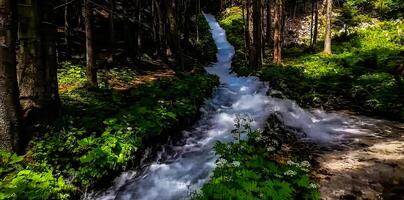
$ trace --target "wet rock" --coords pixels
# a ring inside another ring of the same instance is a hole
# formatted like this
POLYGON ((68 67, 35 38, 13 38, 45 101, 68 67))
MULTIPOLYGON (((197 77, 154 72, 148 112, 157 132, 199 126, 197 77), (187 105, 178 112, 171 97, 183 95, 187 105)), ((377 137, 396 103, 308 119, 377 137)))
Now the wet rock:
POLYGON ((270 90, 269 90, 267 95, 275 98, 284 99, 286 98, 282 92, 277 90, 272 89, 270 90))

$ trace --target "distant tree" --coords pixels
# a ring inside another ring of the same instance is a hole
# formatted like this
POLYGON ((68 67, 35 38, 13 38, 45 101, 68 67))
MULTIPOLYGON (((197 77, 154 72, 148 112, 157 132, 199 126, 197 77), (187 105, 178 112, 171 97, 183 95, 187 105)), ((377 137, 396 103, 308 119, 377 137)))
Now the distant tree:
POLYGON ((333 4, 332 0, 325 0, 326 12, 326 23, 325 32, 324 49, 324 53, 328 54, 332 54, 331 44, 332 38, 331 22, 332 14, 332 4, 333 4))
POLYGON ((275 0, 274 13, 274 31, 273 42, 274 40, 273 49, 273 62, 276 64, 280 64, 282 61, 282 45, 281 41, 282 37, 282 26, 283 6, 283 0, 275 0))
POLYGON ((311 35, 310 48, 314 50, 316 45, 317 45, 318 26, 318 4, 317 0, 312 0, 312 6, 311 23, 311 35))
POLYGON ((273 43, 272 26, 271 6, 271 0, 266 0, 266 40, 268 48, 272 47, 273 43))
POLYGON ((94 51, 93 36, 92 17, 93 19, 93 7, 91 1, 92 0, 84 0, 84 7, 85 27, 85 31, 86 39, 85 37, 86 45, 86 70, 87 82, 88 86, 93 87, 98 87, 97 73, 96 66, 94 51))

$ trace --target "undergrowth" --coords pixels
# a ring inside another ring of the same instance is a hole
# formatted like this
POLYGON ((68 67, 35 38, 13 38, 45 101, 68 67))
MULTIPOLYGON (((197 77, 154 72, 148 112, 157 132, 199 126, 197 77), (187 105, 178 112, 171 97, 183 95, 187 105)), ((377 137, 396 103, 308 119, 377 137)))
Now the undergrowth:
POLYGON ((18 156, 5 152, 1 152, 1 168, 0 199, 71 199, 106 177, 123 170, 137 160, 146 139, 155 138, 166 138, 164 130, 188 124, 190 119, 197 115, 205 97, 210 95, 213 87, 219 82, 216 77, 202 74, 198 74, 180 77, 167 78, 147 83, 137 88, 127 92, 117 92, 107 89, 89 90, 75 85, 81 85, 80 81, 75 82, 70 80, 80 80, 81 74, 80 67, 69 67, 69 70, 60 70, 59 76, 62 84, 75 84, 61 94, 63 105, 63 116, 54 126, 42 129, 43 131, 31 144, 30 151, 24 156, 18 156))
POLYGON ((215 169, 210 181, 195 195, 194 199, 200 200, 215 199, 238 199, 242 200, 249 199, 269 199, 276 200, 299 199, 319 199, 318 186, 313 182, 309 176, 309 172, 311 167, 309 162, 304 160, 299 161, 295 159, 282 163, 274 159, 281 142, 279 139, 281 132, 277 132, 278 128, 265 131, 253 130, 250 128, 248 120, 242 119, 236 122, 236 130, 232 132, 235 134, 235 142, 226 144, 222 143, 218 143, 215 147, 216 152, 220 157, 217 163, 217 168, 215 169), (247 140, 240 140, 241 134, 247 134, 247 140))
MULTIPOLYGON (((284 60, 281 65, 271 65, 271 51, 266 51, 264 67, 256 72, 254 67, 248 66, 245 53, 242 11, 240 7, 231 7, 222 12, 220 16, 220 24, 226 31, 229 41, 236 47, 236 54, 231 68, 239 75, 258 75, 262 80, 269 81, 272 88, 281 91, 289 98, 297 101, 303 107, 322 107, 326 109, 351 109, 374 115, 378 115, 397 120, 404 120, 404 84, 404 76, 395 70, 404 63, 402 31, 404 27, 402 20, 388 21, 381 21, 374 19, 363 13, 363 4, 355 4, 351 2, 344 5, 340 10, 335 25, 334 33, 336 33, 332 43, 333 55, 325 55, 321 53, 312 53, 305 48, 291 47, 283 49, 284 60), (336 30, 341 27, 349 27, 349 30, 336 30), (340 24, 349 24, 344 26, 340 24)), ((321 49, 322 44, 319 40, 317 50, 321 49)))
POLYGON ((404 119, 403 90, 403 76, 394 71, 404 62, 403 53, 404 49, 402 45, 403 40, 398 30, 404 28, 404 24, 400 21, 395 22, 378 22, 375 26, 359 29, 347 40, 339 41, 337 37, 333 45, 333 55, 329 56, 321 53, 315 54, 302 54, 296 57, 290 57, 285 59, 283 65, 266 65, 259 73, 261 78, 271 82, 271 86, 283 92, 289 97, 299 102, 299 104, 306 106, 324 106, 327 108, 343 108, 347 107, 373 114, 382 115, 394 119, 404 119))

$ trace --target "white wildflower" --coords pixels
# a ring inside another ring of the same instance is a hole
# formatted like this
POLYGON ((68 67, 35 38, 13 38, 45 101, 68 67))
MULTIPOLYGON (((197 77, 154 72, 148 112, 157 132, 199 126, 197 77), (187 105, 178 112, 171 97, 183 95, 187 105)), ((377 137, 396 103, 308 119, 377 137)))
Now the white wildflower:
POLYGON ((278 178, 283 178, 283 176, 279 174, 275 174, 274 176, 278 178))
POLYGON ((222 158, 221 158, 217 161, 217 165, 220 166, 225 166, 223 165, 227 164, 227 160, 222 158))
POLYGON ((300 163, 300 167, 305 168, 310 168, 311 166, 311 165, 308 161, 304 161, 300 163))
POLYGON ((270 146, 269 147, 268 146, 266 150, 269 152, 272 152, 276 150, 274 147, 270 146))
POLYGON ((287 176, 293 176, 297 175, 297 172, 296 172, 292 170, 286 170, 288 171, 284 172, 284 175, 287 176))
POLYGON ((241 163, 238 161, 233 161, 232 164, 234 167, 239 167, 241 163))
POLYGON ((310 183, 309 187, 313 189, 317 189, 318 187, 318 185, 314 183, 310 183))
POLYGON ((287 163, 287 165, 291 166, 296 164, 296 163, 290 160, 288 160, 287 163))
POLYGON ((134 129, 131 127, 127 127, 128 132, 129 131, 132 131, 134 129))

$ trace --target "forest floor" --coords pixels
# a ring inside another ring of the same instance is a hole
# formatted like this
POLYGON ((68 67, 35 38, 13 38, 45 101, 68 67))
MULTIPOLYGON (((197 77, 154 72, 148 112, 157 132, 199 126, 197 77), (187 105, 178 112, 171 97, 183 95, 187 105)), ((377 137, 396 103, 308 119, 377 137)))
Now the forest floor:
POLYGON ((353 115, 347 112, 338 112, 339 115, 345 117, 358 121, 362 124, 360 131, 350 135, 349 141, 335 148, 324 150, 317 150, 313 152, 316 164, 314 176, 318 181, 322 198, 326 200, 339 199, 386 199, 397 200, 404 199, 404 124, 385 120, 380 120, 361 116, 353 115))

